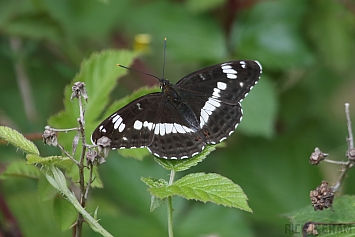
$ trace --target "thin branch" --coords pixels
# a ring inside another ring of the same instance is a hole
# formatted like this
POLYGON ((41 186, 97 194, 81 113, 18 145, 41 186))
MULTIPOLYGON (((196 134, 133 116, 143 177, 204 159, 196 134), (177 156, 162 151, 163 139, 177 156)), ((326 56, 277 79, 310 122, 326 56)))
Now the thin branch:
POLYGON ((346 165, 349 163, 347 162, 341 161, 337 161, 328 159, 324 159, 323 161, 329 163, 340 165, 346 165))
POLYGON ((338 191, 344 179, 349 168, 352 168, 354 165, 352 157, 352 152, 354 149, 353 135, 352 131, 350 115, 349 103, 345 103, 345 111, 347 122, 347 127, 349 135, 349 136, 347 139, 348 145, 348 149, 346 153, 348 158, 348 160, 347 162, 343 162, 343 166, 341 172, 341 173, 336 183, 333 187, 333 191, 336 192, 338 191))
POLYGON ((58 146, 64 154, 70 158, 78 167, 82 165, 81 164, 65 150, 65 148, 58 143, 58 146))
POLYGON ((348 149, 349 151, 354 148, 353 135, 352 131, 350 115, 349 108, 349 103, 345 103, 345 110, 347 122, 347 125, 349 136, 347 140, 348 140, 348 147, 349 145, 348 149))
POLYGON ((347 164, 342 167, 344 168, 342 168, 340 176, 339 176, 337 181, 335 185, 332 187, 334 192, 337 192, 339 189, 345 177, 345 175, 347 171, 350 167, 351 162, 347 162, 347 164))
MULTIPOLYGON (((84 123, 85 125, 84 116, 84 110, 82 100, 82 98, 79 94, 78 98, 80 114, 80 116, 78 120, 79 126, 79 131, 82 142, 82 149, 80 158, 79 162, 80 166, 78 164, 79 172, 80 196, 80 203, 82 207, 85 207, 87 199, 86 198, 89 187, 91 185, 91 181, 92 177, 90 179, 87 186, 85 187, 84 165, 85 156, 86 152, 86 148, 85 144, 86 144, 85 132, 84 123)), ((82 225, 85 220, 81 214, 80 213, 77 220, 76 233, 76 237, 80 237, 82 232, 82 225)), ((91 167, 90 176, 92 175, 92 165, 91 167)))

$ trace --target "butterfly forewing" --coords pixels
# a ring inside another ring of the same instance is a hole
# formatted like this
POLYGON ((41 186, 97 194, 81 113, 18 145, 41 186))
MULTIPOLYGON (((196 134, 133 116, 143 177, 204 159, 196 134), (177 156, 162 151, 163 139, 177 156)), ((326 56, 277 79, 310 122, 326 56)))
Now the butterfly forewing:
POLYGON ((243 100, 253 86, 255 85, 259 78, 261 73, 261 67, 259 63, 255 61, 246 60, 244 61, 232 61, 208 67, 190 74, 181 79, 176 85, 184 89, 197 96, 208 97, 214 97, 221 101, 232 104, 236 104, 243 100))
POLYGON ((152 154, 158 157, 170 159, 179 159, 191 157, 202 151, 206 144, 216 144, 227 138, 235 129, 242 119, 242 109, 240 103, 259 79, 261 72, 261 66, 257 61, 232 61, 208 67, 190 74, 178 81, 176 85, 171 85, 166 79, 161 79, 162 92, 149 94, 135 100, 113 114, 98 126, 91 137, 94 144, 97 140, 104 136, 111 140, 111 148, 124 148, 147 147, 152 154))
POLYGON ((159 119, 159 113, 158 108, 162 99, 161 94, 163 94, 159 92, 143 96, 133 101, 114 113, 102 122, 94 131, 92 135, 92 141, 96 144, 98 139, 105 136, 111 139, 111 148, 136 148, 148 146, 152 141, 154 134, 153 132, 155 125, 152 121, 159 119))

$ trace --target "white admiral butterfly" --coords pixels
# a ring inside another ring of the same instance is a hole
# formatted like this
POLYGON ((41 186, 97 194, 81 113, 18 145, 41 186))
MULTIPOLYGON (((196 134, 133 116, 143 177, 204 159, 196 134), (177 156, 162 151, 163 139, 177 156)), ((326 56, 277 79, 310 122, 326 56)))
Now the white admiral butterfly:
POLYGON ((261 65, 256 61, 243 60, 245 61, 232 61, 208 67, 194 72, 184 77, 174 85, 164 78, 159 79, 162 92, 148 94, 137 99, 115 112, 101 123, 94 131, 91 138, 92 142, 96 144, 103 138, 109 141, 110 148, 135 148, 146 147, 155 156, 167 159, 182 159, 191 157, 200 153, 204 148, 206 144, 218 144, 232 134, 241 120, 242 114, 241 102, 259 79, 262 71, 261 65))

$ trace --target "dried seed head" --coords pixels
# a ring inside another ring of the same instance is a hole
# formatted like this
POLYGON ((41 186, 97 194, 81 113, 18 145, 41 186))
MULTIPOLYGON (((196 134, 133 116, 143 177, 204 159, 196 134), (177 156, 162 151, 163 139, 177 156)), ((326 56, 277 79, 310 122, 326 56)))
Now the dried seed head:
POLYGON ((321 185, 316 188, 316 190, 314 190, 310 191, 310 198, 315 211, 318 210, 322 210, 325 208, 331 208, 334 198, 334 192, 332 188, 328 186, 328 182, 324 181, 322 181, 321 185))
POLYGON ((73 98, 79 98, 79 96, 82 96, 87 102, 88 97, 85 87, 85 83, 83 82, 75 82, 73 86, 72 87, 72 93, 70 98, 71 102, 73 98))
POLYGON ((107 157, 110 150, 111 139, 105 136, 102 136, 102 137, 98 139, 96 143, 98 146, 98 152, 99 156, 105 158, 107 157))
POLYGON ((88 149, 86 153, 86 158, 88 162, 94 162, 95 159, 97 155, 97 151, 93 150, 89 148, 88 149))
POLYGON ((86 151, 86 155, 87 163, 93 163, 91 164, 96 165, 101 164, 106 162, 105 158, 104 158, 100 156, 99 156, 97 151, 89 148, 87 152, 86 151))
POLYGON ((47 126, 46 125, 44 133, 42 134, 43 142, 48 145, 53 146, 57 146, 58 144, 57 136, 56 132, 53 131, 47 126))
POLYGON ((348 159, 354 161, 355 159, 355 148, 353 148, 347 151, 347 153, 348 159))
POLYGON ((314 165, 317 165, 318 164, 328 156, 328 154, 324 153, 317 147, 316 147, 314 152, 311 154, 310 159, 310 163, 314 165))

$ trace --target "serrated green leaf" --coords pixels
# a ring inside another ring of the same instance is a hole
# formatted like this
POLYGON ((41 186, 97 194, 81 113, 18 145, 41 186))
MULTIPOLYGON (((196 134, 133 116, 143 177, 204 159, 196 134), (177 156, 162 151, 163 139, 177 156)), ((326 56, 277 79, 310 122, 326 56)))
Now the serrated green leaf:
POLYGON ((35 144, 29 140, 24 137, 23 135, 18 132, 17 131, 5 126, 0 126, 0 138, 1 138, 5 140, 14 146, 20 149, 25 153, 39 155, 39 151, 35 144))
MULTIPOLYGON (((154 187, 160 188, 162 187, 166 187, 169 185, 167 181, 163 179, 147 178, 141 177, 141 180, 151 188, 154 187)), ((157 208, 164 204, 165 203, 164 199, 159 198, 153 195, 151 195, 151 199, 150 212, 152 212, 157 208)))
POLYGON ((148 188, 151 194, 158 197, 162 199, 171 196, 176 195, 181 196, 187 199, 192 199, 204 202, 212 202, 216 204, 220 204, 225 206, 237 208, 247 211, 252 212, 250 208, 247 203, 247 198, 243 191, 239 185, 235 184, 230 180, 218 174, 193 173, 186 176, 178 180, 170 186, 154 187, 148 188))
POLYGON ((167 181, 163 179, 149 178, 141 177, 141 180, 147 185, 151 188, 154 187, 160 188, 161 187, 166 187, 168 186, 168 182, 167 181))
POLYGON ((13 177, 24 177, 38 179, 40 176, 41 175, 41 171, 36 167, 31 165, 27 165, 25 161, 15 161, 8 165, 5 170, 0 177, 2 178, 13 177))
POLYGON ((43 201, 47 201, 52 199, 56 196, 58 192, 57 191, 48 181, 45 177, 46 176, 41 175, 38 182, 38 192, 39 200, 43 202, 43 201))
POLYGON ((58 166, 67 170, 69 170, 72 168, 73 162, 70 158, 67 157, 57 156, 41 157, 36 155, 32 155, 28 154, 27 156, 26 154, 27 164, 35 164, 50 165, 54 165, 58 166))
POLYGON ((318 237, 347 237, 354 236, 355 230, 355 225, 350 223, 354 223, 355 209, 354 210, 355 200, 355 196, 345 195, 340 197, 335 197, 333 204, 333 211, 330 209, 326 209, 322 211, 314 211, 313 207, 310 205, 294 212, 285 215, 291 220, 293 227, 298 227, 298 230, 301 231, 302 227, 305 223, 310 221, 315 222, 321 222, 326 224, 324 225, 320 225, 316 228, 319 234, 318 237), (334 225, 337 223, 345 223, 341 226, 334 225))
POLYGON ((60 226, 62 231, 68 230, 73 224, 75 221, 78 214, 77 213, 76 209, 66 200, 61 197, 58 197, 54 199, 53 206, 53 212, 56 219, 60 226))
MULTIPOLYGON (((117 63, 129 65, 137 54, 133 52, 125 50, 105 50, 99 53, 93 53, 89 59, 83 61, 81 67, 79 74, 77 74, 71 83, 65 88, 64 97, 64 105, 65 109, 56 115, 52 116, 48 121, 48 124, 54 127, 60 128, 67 127, 77 127, 77 118, 79 115, 79 106, 75 98, 71 103, 70 98, 72 91, 71 89, 74 82, 80 81, 85 83, 85 87, 89 96, 88 103, 85 104, 85 111, 86 131, 92 131, 98 124, 93 121, 102 113, 102 109, 106 107, 109 100, 109 95, 116 85, 117 78, 122 77, 128 71, 116 66, 117 63)), ((63 142, 61 138, 64 135, 59 133, 59 139, 64 147, 69 151, 75 134, 64 134, 65 136, 69 136, 63 142)), ((87 132, 87 140, 89 140, 90 132, 87 132)))
POLYGON ((51 169, 52 175, 46 174, 46 177, 48 180, 52 185, 54 187, 73 205, 78 212, 82 214, 86 221, 92 229, 93 230, 97 232, 106 237, 112 237, 112 235, 108 232, 82 207, 77 199, 73 193, 68 189, 64 175, 59 169, 51 165, 51 169))
POLYGON ((192 166, 196 166, 199 162, 202 162, 211 152, 215 150, 216 145, 207 145, 205 149, 199 154, 198 154, 193 157, 188 159, 176 160, 170 160, 158 158, 154 158, 156 162, 162 166, 164 168, 168 170, 173 170, 177 172, 186 170, 192 167, 192 166))
POLYGON ((157 208, 163 205, 164 203, 165 205, 165 199, 161 199, 153 195, 151 195, 151 201, 150 208, 150 212, 152 212, 157 208))

